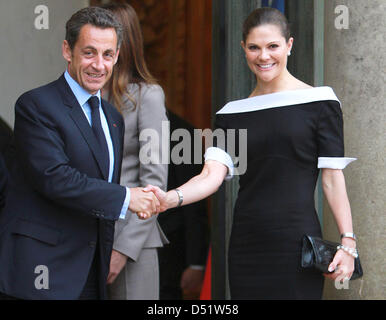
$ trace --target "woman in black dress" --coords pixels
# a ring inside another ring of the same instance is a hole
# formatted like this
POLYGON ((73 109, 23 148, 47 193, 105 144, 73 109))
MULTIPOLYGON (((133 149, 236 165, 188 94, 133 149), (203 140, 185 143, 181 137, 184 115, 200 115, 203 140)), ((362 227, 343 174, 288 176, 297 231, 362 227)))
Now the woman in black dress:
MULTIPOLYGON (((321 231, 314 204, 314 193, 320 167, 322 170, 322 181, 324 193, 334 215, 339 231, 343 235, 341 244, 348 248, 355 248, 350 207, 346 191, 342 169, 355 158, 344 158, 342 113, 340 103, 330 87, 313 88, 292 76, 285 67, 293 44, 286 19, 278 10, 267 8, 254 10, 244 23, 242 44, 248 65, 257 78, 257 84, 249 98, 228 103, 216 115, 216 127, 223 129, 247 129, 247 170, 240 178, 240 188, 235 206, 229 252, 229 278, 232 299, 321 299, 324 278, 319 272, 301 268, 301 238, 305 234, 321 237, 321 231)), ((207 148, 203 172, 175 190, 165 193, 153 186, 146 189, 155 192, 164 209, 197 201, 215 192, 226 177, 232 175, 233 163, 227 152, 218 147, 207 148)), ((329 268, 335 272, 324 276, 334 279, 339 276, 350 278, 354 268, 354 256, 343 250, 338 250, 329 268)))

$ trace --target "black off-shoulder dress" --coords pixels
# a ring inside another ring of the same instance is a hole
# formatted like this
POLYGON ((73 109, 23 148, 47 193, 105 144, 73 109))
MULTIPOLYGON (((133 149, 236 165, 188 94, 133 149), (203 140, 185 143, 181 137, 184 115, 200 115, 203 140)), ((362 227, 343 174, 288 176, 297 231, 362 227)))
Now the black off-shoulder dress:
POLYGON ((240 163, 246 160, 247 168, 244 174, 240 175, 240 188, 235 206, 229 251, 229 279, 232 299, 321 299, 324 279, 322 275, 318 272, 301 268, 301 238, 305 234, 321 237, 321 230, 315 207, 314 193, 320 168, 342 169, 356 158, 345 158, 344 153, 342 113, 340 103, 330 87, 318 87, 263 95, 229 103, 216 114, 216 126, 230 133, 229 129, 247 129, 246 154, 237 154, 242 142, 236 137, 235 154, 230 153, 229 135, 227 147, 210 148, 206 154, 206 160, 211 159, 218 160, 229 166, 229 161, 224 161, 224 148, 233 159, 236 154, 240 163))

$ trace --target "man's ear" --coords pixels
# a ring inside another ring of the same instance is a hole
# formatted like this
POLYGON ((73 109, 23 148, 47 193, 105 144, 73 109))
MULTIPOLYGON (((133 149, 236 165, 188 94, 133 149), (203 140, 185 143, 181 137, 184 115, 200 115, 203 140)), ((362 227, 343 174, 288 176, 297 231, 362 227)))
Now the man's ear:
POLYGON ((72 51, 67 41, 68 40, 64 40, 62 44, 62 54, 65 60, 69 63, 71 62, 72 58, 72 51))

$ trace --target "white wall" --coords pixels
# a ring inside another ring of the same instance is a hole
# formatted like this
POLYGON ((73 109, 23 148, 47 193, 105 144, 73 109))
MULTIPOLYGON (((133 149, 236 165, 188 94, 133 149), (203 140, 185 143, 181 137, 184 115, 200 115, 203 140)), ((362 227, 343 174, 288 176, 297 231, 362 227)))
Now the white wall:
POLYGON ((16 100, 23 92, 57 79, 65 69, 66 65, 61 53, 61 44, 65 36, 65 24, 71 15, 79 9, 89 5, 89 0, 11 0, 0 0, 0 111, 0 115, 7 123, 13 127, 14 119, 14 105, 16 100), (48 29, 36 29, 35 20, 42 23, 42 11, 35 13, 35 8, 40 5, 45 5, 48 10, 48 29))
MULTIPOLYGON (((325 299, 351 299, 386 300, 386 294, 386 196, 386 133, 385 129, 386 117, 386 92, 385 88, 386 52, 386 0, 364 0, 360 1, 344 0, 330 0, 325 2, 325 85, 332 86, 342 105, 344 125, 345 156, 359 158, 344 170, 353 219, 353 227, 357 238, 357 245, 364 273, 362 280, 349 281, 349 289, 337 289, 333 281, 325 281, 325 299), (348 8, 347 29, 336 28, 337 15, 334 9, 339 5, 348 8)), ((339 234, 332 214, 325 201, 324 226, 324 235, 327 240, 339 241, 339 234)))

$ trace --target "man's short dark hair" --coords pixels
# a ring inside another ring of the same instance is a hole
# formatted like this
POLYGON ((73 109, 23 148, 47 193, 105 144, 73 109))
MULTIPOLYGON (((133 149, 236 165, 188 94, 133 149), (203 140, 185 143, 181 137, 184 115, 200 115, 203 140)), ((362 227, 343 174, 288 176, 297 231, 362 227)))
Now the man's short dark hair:
POLYGON ((111 12, 105 9, 98 7, 87 7, 80 10, 73 14, 66 24, 66 34, 65 38, 69 45, 72 51, 77 41, 79 36, 80 30, 83 26, 87 24, 104 29, 109 28, 114 28, 116 32, 117 36, 117 47, 119 48, 121 44, 122 40, 122 26, 118 20, 114 16, 111 12))

